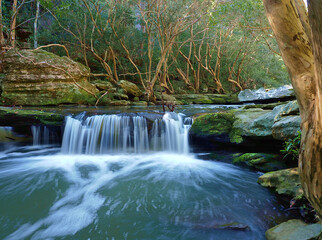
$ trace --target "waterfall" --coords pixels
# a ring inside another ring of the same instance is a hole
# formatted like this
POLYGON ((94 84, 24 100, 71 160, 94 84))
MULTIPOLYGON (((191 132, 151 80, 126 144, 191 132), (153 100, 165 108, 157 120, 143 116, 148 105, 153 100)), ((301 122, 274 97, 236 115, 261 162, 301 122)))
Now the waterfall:
POLYGON ((73 118, 69 116, 66 120, 65 131, 63 136, 62 149, 62 153, 73 154, 102 154, 112 152, 130 152, 141 153, 147 151, 149 147, 148 131, 147 126, 146 119, 140 116, 131 117, 129 116, 107 115, 98 115, 86 118, 85 120, 73 118))
POLYGON ((192 118, 186 118, 184 122, 184 114, 178 114, 171 112, 164 115, 162 119, 158 119, 154 121, 152 129, 152 140, 151 138, 152 146, 154 151, 165 151, 181 153, 185 154, 189 153, 189 147, 188 138, 189 130, 191 126, 192 122, 192 118))
POLYGON ((167 151, 181 153, 189 153, 188 138, 188 134, 191 124, 191 118, 184 118, 184 114, 166 113, 162 119, 157 119, 153 122, 151 131, 148 130, 148 126, 147 119, 141 116, 100 115, 91 116, 86 118, 84 116, 76 118, 70 116, 66 117, 66 121, 62 144, 62 153, 69 154, 103 154, 117 152, 127 153, 131 152, 138 153, 142 153, 150 151, 167 151))
POLYGON ((37 146, 42 144, 47 145, 53 142, 55 141, 52 141, 58 137, 54 134, 56 133, 50 132, 50 130, 45 126, 31 126, 31 130, 33 138, 33 145, 37 146))

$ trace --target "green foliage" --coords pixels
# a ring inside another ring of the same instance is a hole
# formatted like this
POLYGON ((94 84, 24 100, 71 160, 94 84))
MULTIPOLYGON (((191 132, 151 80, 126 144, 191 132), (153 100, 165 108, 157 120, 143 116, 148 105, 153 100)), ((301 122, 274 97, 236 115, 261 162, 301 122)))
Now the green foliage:
MULTIPOLYGON (((164 0, 166 7, 161 4, 163 21, 159 30, 154 24, 151 28, 151 38, 153 42, 149 42, 144 19, 138 8, 138 1, 133 0, 117 1, 106 0, 102 1, 76 0, 40 0, 40 17, 38 23, 38 45, 44 45, 54 43, 64 44, 68 49, 71 57, 75 60, 89 65, 93 73, 102 73, 106 72, 104 65, 92 52, 105 59, 107 64, 113 69, 114 62, 110 54, 110 47, 114 51, 117 58, 116 68, 119 78, 140 83, 137 71, 129 60, 126 52, 120 43, 121 39, 129 51, 132 59, 137 66, 141 73, 147 73, 149 68, 148 46, 152 48, 152 71, 154 71, 161 57, 163 40, 160 36, 160 31, 173 29, 178 19, 191 18, 193 14, 201 16, 193 26, 194 38, 194 44, 191 53, 190 32, 190 26, 179 33, 174 39, 174 44, 168 54, 167 67, 167 73, 169 80, 169 85, 173 85, 176 93, 183 92, 190 93, 195 91, 194 87, 187 88, 186 84, 178 73, 177 68, 185 73, 189 72, 188 76, 193 87, 194 85, 193 74, 185 59, 178 53, 179 49, 190 59, 192 68, 200 73, 200 92, 208 93, 215 92, 216 85, 213 76, 198 64, 194 56, 200 52, 201 58, 204 64, 208 53, 207 61, 214 70, 218 59, 217 54, 220 58, 220 68, 218 76, 226 92, 234 92, 240 90, 228 81, 230 69, 235 73, 232 77, 235 81, 237 73, 240 69, 239 79, 240 85, 244 88, 276 87, 290 82, 283 61, 279 55, 272 52, 270 48, 278 52, 277 44, 274 38, 264 13, 264 8, 261 0, 247 0, 225 1, 217 4, 212 1, 208 2, 196 0, 184 0, 176 1, 164 0), (189 15, 184 15, 193 2, 198 4, 199 8, 193 9, 189 15), (113 32, 109 21, 113 21, 117 36, 113 32), (217 48, 212 46, 220 42, 217 48), (203 29, 208 29, 205 35, 203 29), (99 11, 100 15, 97 15, 97 7, 99 11)), ((26 3, 20 10, 17 20, 19 27, 33 33, 33 21, 36 11, 36 3, 32 1, 26 3)), ((8 33, 10 22, 11 6, 6 0, 3 5, 4 31, 8 33)), ((50 50, 59 55, 65 55, 64 49, 58 48, 51 48, 50 50)), ((148 12, 155 23, 158 17, 154 11, 148 12)), ((167 31, 166 38, 173 37, 171 31, 167 31)), ((145 7, 149 0, 142 0, 141 2, 145 7)), ((34 37, 31 33, 29 40, 31 44, 34 37)), ((142 74, 144 80, 148 78, 148 74, 142 74)), ((156 85, 154 89, 160 89, 156 85)))
POLYGON ((280 151, 284 154, 284 158, 289 157, 290 157, 294 160, 297 160, 299 156, 300 147, 301 139, 301 133, 302 132, 298 131, 298 136, 285 142, 284 145, 284 149, 283 149, 280 151))

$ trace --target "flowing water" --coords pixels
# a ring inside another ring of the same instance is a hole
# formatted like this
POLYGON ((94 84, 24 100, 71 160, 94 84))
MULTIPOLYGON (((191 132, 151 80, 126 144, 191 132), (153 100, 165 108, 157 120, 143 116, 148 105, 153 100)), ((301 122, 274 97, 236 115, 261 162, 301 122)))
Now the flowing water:
MULTIPOLYGON (((44 140, 44 146, 38 136, 45 136, 39 128, 32 131, 38 138, 34 146, 15 146, 9 147, 0 153, 0 239, 10 240, 29 239, 165 239, 264 239, 264 233, 276 218, 283 215, 273 197, 268 191, 257 184, 258 174, 229 164, 216 161, 205 161, 189 151, 188 132, 192 120, 181 114, 168 113, 150 123, 146 118, 139 116, 106 115, 67 117, 65 127, 62 146, 49 145, 50 140, 44 140)), ((46 130, 47 137, 52 134, 46 130)))

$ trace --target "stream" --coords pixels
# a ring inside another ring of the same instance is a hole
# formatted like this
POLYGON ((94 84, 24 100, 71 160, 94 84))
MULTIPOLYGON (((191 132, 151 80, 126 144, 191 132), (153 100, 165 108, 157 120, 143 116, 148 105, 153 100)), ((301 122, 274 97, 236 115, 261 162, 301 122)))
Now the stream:
POLYGON ((259 173, 213 159, 204 161, 203 156, 210 153, 190 150, 188 133, 192 120, 186 109, 185 114, 168 113, 149 122, 144 117, 137 115, 115 115, 115 112, 106 114, 99 112, 95 115, 79 114, 67 117, 61 145, 53 142, 54 134, 42 128, 33 128, 34 140, 33 145, 12 144, 2 148, 0 154, 0 239, 10 240, 29 239, 84 239, 88 240, 105 239, 216 239, 220 240, 241 239, 265 239, 264 232, 278 221, 289 218, 273 195, 266 189, 257 184, 259 173))

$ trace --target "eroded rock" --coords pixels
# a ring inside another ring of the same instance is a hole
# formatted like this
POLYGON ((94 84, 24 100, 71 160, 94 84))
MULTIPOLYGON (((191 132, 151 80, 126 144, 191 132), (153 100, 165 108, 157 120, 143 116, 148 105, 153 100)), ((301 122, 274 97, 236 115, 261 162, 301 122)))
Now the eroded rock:
POLYGON ((122 80, 119 82, 119 86, 125 91, 125 93, 131 97, 139 97, 143 95, 143 92, 139 89, 137 85, 128 81, 124 80, 122 80))
POLYGON ((89 69, 83 65, 74 61, 67 57, 60 57, 52 53, 42 50, 22 50, 18 52, 12 50, 7 52, 4 58, 3 63, 5 77, 2 84, 2 98, 3 104, 10 105, 47 105, 68 104, 72 103, 79 104, 94 104, 96 100, 94 95, 98 93, 96 87, 88 82, 88 78, 90 73, 89 69))
POLYGON ((297 168, 290 168, 288 169, 280 170, 266 173, 258 178, 258 183, 265 187, 267 187, 274 188, 277 193, 280 194, 291 196, 292 198, 300 195, 304 193, 300 185, 299 173, 297 168))

